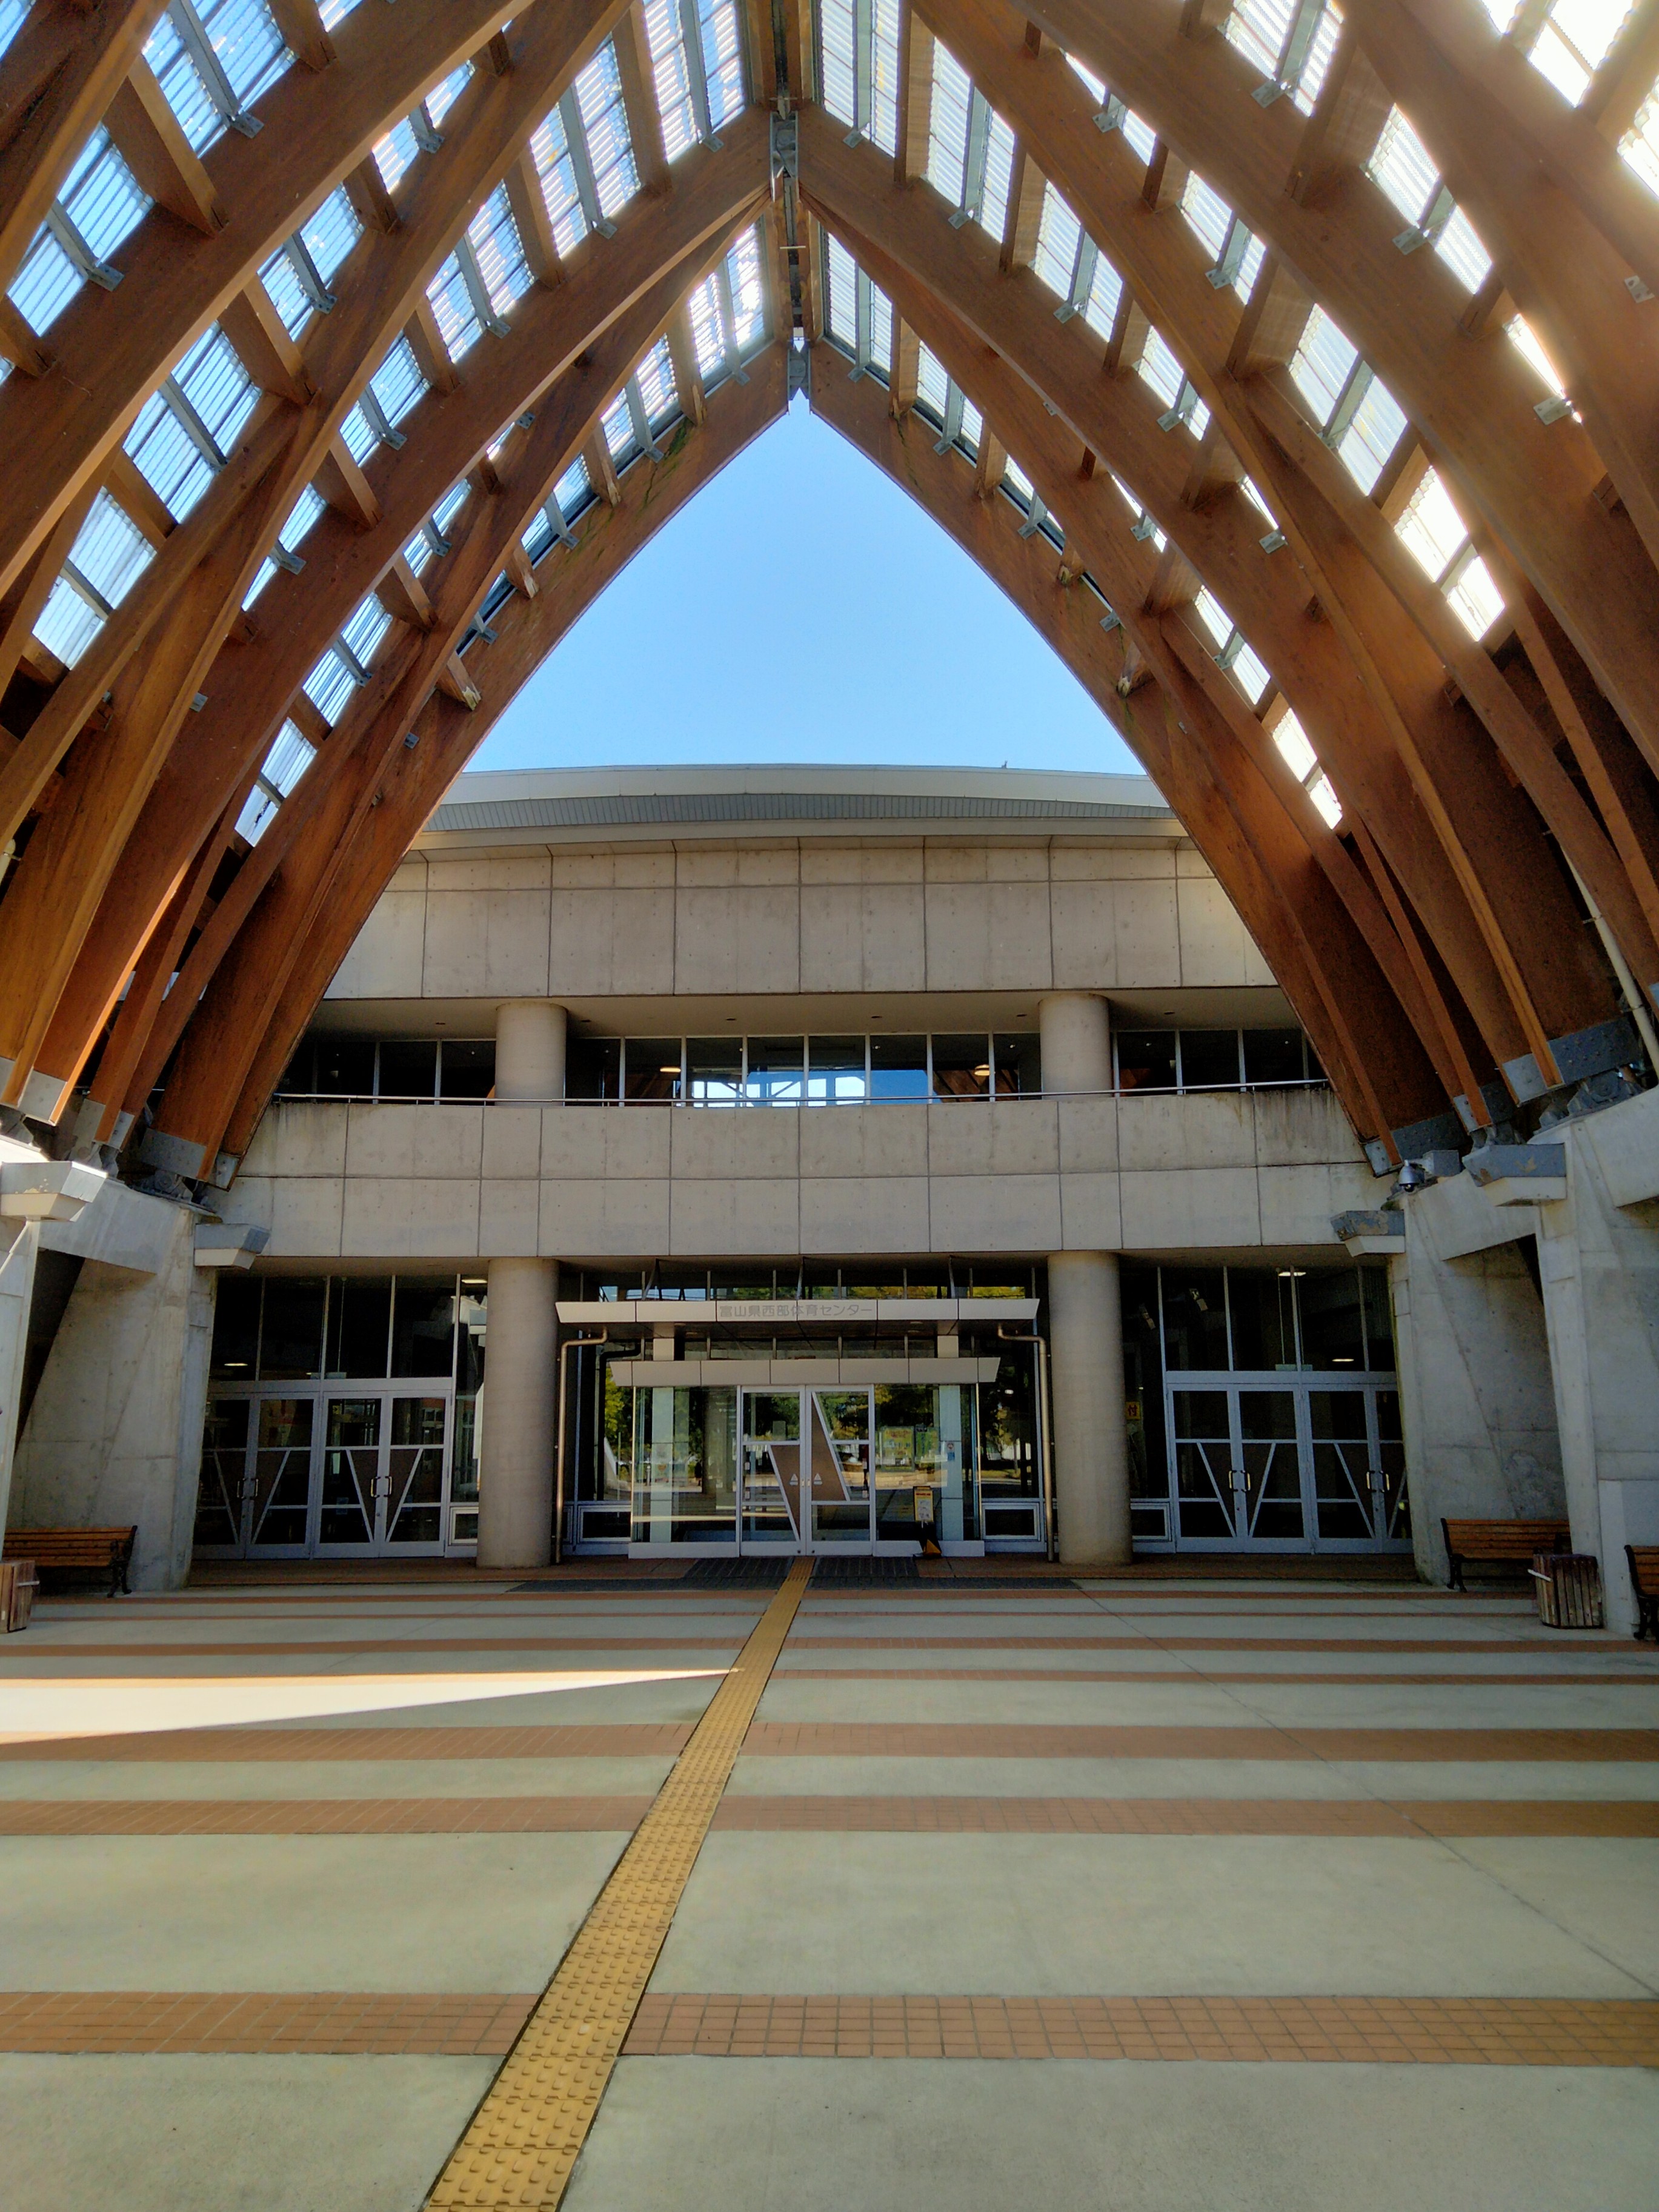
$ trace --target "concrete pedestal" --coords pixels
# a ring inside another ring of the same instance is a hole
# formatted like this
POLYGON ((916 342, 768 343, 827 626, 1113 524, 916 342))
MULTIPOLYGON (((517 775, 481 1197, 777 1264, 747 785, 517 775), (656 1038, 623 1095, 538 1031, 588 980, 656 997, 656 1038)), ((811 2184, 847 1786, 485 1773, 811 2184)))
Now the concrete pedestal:
POLYGON ((563 1006, 544 1000, 505 1001, 496 1011, 495 1097, 501 1102, 563 1103, 568 1019, 563 1006))
POLYGON ((552 1547, 556 1369, 556 1262, 539 1259, 500 1257, 489 1262, 480 1477, 477 1565, 482 1568, 525 1568, 548 1565, 552 1547))
POLYGON ((1055 1497, 1060 1557, 1066 1563, 1127 1563, 1131 1556, 1129 1487, 1118 1261, 1115 1253, 1068 1252, 1050 1255, 1048 1263, 1048 1327, 1051 1362, 1055 1497))

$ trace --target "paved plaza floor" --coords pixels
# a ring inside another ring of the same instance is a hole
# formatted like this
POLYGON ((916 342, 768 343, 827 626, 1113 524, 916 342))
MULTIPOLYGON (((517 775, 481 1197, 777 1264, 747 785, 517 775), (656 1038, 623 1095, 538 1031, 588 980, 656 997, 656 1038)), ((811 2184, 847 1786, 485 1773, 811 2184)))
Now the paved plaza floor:
MULTIPOLYGON (((908 1583, 817 1579, 801 1599, 717 1803, 564 2199, 571 2212, 1650 2212, 1659 2199, 1659 1653, 1621 1638, 1546 1631, 1514 1584, 1461 1596, 1392 1580, 1028 1575, 970 1564, 908 1583)), ((0 2207, 106 2212, 418 2212, 608 1882, 775 1592, 735 1574, 641 1575, 595 1562, 538 1582, 274 1580, 157 1597, 50 1601, 0 1649, 0 2207)))

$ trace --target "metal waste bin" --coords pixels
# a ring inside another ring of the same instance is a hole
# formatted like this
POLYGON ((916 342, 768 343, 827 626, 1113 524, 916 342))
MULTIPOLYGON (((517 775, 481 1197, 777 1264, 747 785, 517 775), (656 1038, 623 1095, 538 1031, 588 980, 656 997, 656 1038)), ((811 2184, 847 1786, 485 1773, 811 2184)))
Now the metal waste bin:
POLYGON ((1568 1553, 1535 1554, 1529 1573, 1534 1583, 1539 1617, 1544 1625, 1560 1629, 1600 1629, 1603 1625, 1603 1598, 1598 1559, 1594 1556, 1568 1553))

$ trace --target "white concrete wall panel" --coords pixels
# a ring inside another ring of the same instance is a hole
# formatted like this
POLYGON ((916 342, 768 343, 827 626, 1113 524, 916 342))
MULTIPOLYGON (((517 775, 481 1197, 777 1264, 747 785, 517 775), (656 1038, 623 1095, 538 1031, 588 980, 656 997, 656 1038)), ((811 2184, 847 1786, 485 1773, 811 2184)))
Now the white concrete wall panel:
POLYGON ((782 1108, 758 1111, 705 1109, 665 1114, 662 1117, 670 1126, 670 1157, 672 1173, 676 1181, 712 1178, 793 1178, 799 1174, 801 1113, 782 1108))
POLYGON ((327 997, 331 1000, 419 999, 423 994, 426 900, 423 867, 410 872, 418 878, 415 887, 396 884, 382 895, 330 984, 327 997))
POLYGON ((949 1176, 933 1178, 930 1193, 931 1249, 938 1252, 1028 1252, 1035 1249, 1059 1249, 1061 1243, 1061 1206, 1060 1177, 1056 1175, 949 1176))
POLYGON ((1058 1175, 1060 1164, 1057 1102, 1042 1098, 998 1103, 990 1113, 977 1101, 958 1101, 931 1109, 927 1116, 929 1170, 935 1177, 1003 1176, 1023 1177, 1058 1175))
POLYGON ((477 1177, 482 1170, 483 1123, 489 1109, 482 1104, 452 1103, 446 1106, 388 1103, 351 1106, 348 1110, 345 1172, 349 1178, 374 1177, 444 1180, 477 1177))
POLYGON ((497 1103, 484 1113, 483 1122, 482 1173, 486 1179, 538 1179, 541 1168, 542 1109, 536 1105, 497 1103))
POLYGON ((800 1172, 803 1177, 926 1178, 928 1164, 930 1107, 891 1104, 866 1107, 851 1106, 806 1110, 801 1119, 799 1139, 800 1172))
POLYGON ((1066 1173, 1060 1177, 1060 1247, 1066 1249, 1117 1251, 1124 1247, 1121 1179, 1115 1172, 1084 1172, 1066 1173))
POLYGON ((1063 1175, 1093 1174, 1115 1170, 1120 1164, 1118 1100, 1112 1097, 1062 1098, 1057 1102, 1059 1166, 1063 1175))
POLYGON ((785 1179, 738 1178, 675 1181, 671 1187, 669 1251, 678 1255, 693 1256, 799 1251, 801 1185, 793 1176, 785 1179))
POLYGON ((1255 1167, 1257 1157, 1255 1118, 1249 1094, 1217 1092, 1180 1095, 1170 1093, 1128 1094, 1119 1099, 1118 1134, 1120 1163, 1126 1171, 1255 1167))
MULTIPOLYGON (((486 1178, 479 1185, 477 1256, 534 1256, 540 1249, 539 1215, 542 1186, 538 1179, 486 1178)), ((474 1255, 458 1253, 463 1258, 474 1255)))
POLYGON ((895 1253, 930 1250, 929 1189, 927 1176, 869 1179, 855 1176, 802 1176, 799 1198, 800 1251, 805 1254, 895 1253))
POLYGON ((342 1256, 376 1257, 396 1261, 440 1259, 478 1252, 480 1185, 476 1175, 468 1178, 422 1179, 394 1175, 353 1175, 344 1179, 339 1246, 342 1256))
POLYGON ((540 1184, 538 1248, 546 1255, 580 1254, 625 1258, 660 1256, 671 1249, 671 1189, 666 1176, 650 1180, 578 1180, 540 1184))
POLYGON ((1122 1243, 1124 1250, 1170 1251, 1249 1247, 1262 1242, 1257 1180, 1254 1167, 1188 1169, 1123 1172, 1121 1176, 1122 1243))

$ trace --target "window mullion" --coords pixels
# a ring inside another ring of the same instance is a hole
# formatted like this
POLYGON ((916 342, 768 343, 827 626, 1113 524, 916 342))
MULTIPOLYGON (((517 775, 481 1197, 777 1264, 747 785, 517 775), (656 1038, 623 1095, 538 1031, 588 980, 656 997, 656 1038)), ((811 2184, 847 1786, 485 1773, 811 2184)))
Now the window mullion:
POLYGON ((600 206, 592 159, 576 91, 573 87, 560 98, 557 108, 564 126, 568 151, 580 199, 588 227, 607 239, 614 237, 617 226, 605 217, 600 206))
POLYGON ((247 138, 257 135, 264 126, 258 119, 246 112, 230 82, 191 0, 169 0, 168 16, 197 69, 210 101, 228 126, 247 138))

